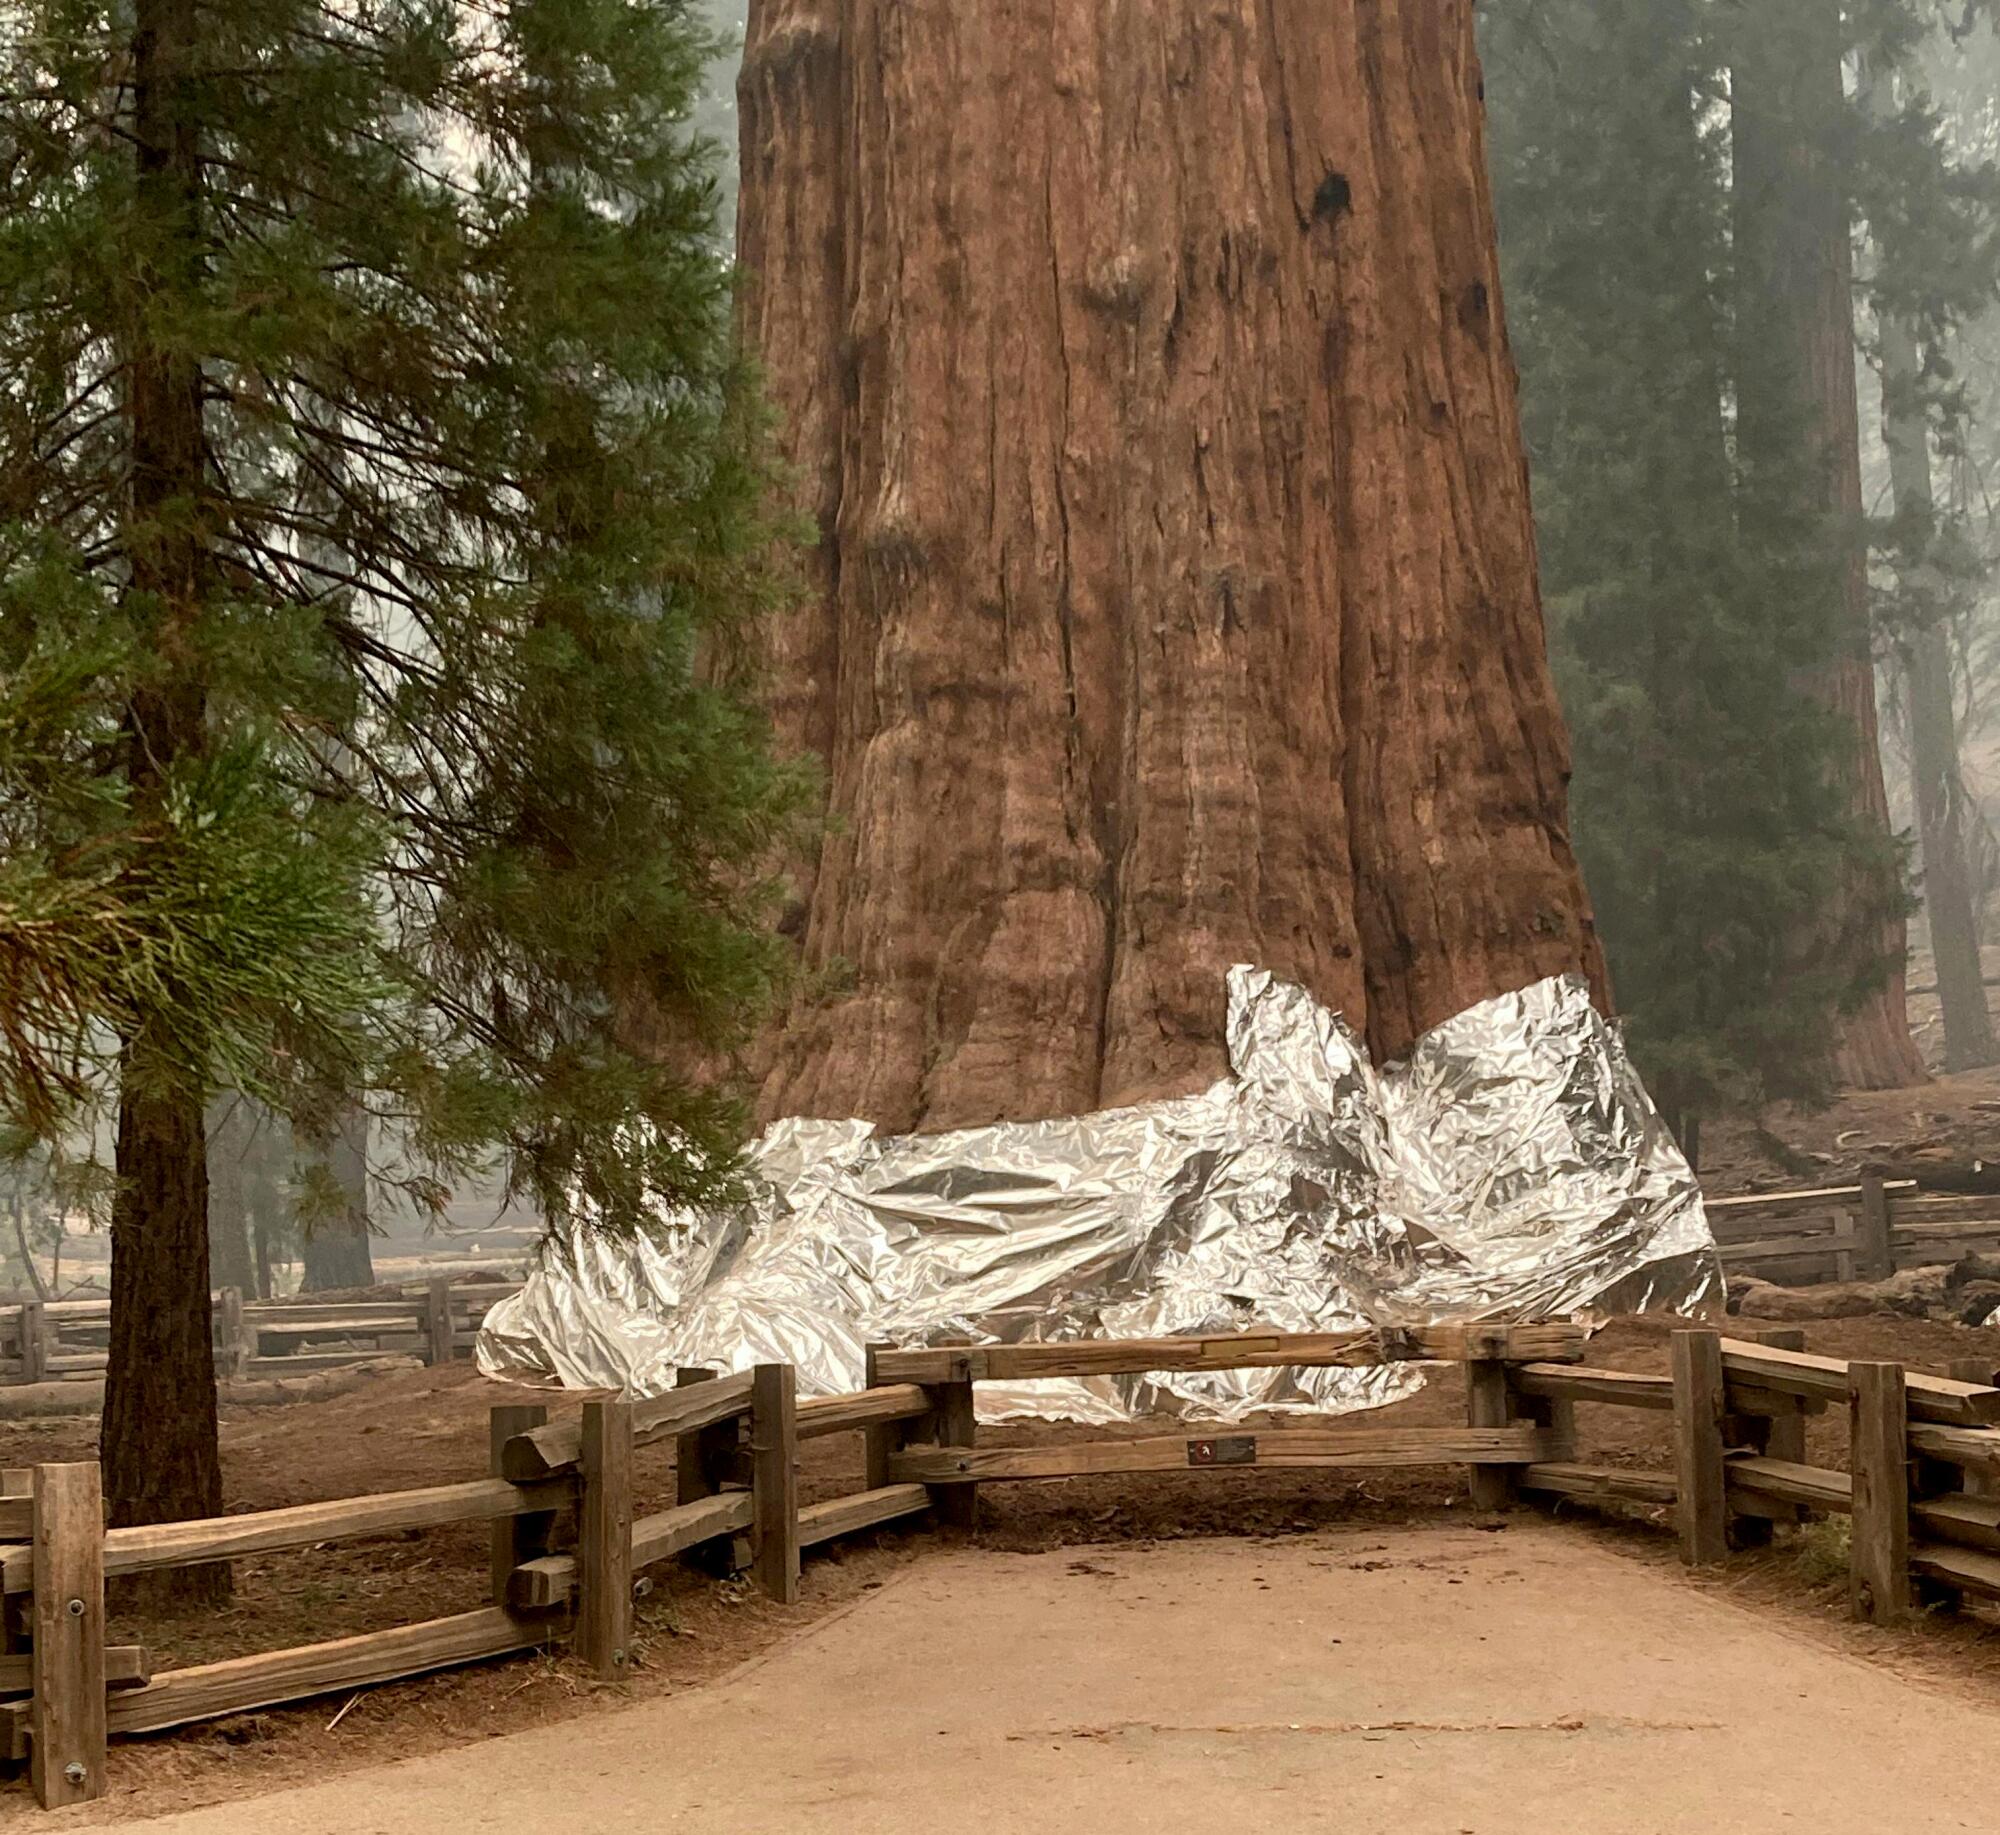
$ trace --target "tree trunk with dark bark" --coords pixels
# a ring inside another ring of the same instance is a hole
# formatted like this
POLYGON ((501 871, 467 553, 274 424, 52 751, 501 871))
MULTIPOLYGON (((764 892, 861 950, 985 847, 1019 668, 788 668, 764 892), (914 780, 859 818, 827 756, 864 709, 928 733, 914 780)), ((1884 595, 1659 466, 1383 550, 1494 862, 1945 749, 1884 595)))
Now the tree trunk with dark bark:
MULTIPOLYGON (((1817 681, 1819 695, 1853 733, 1842 775, 1850 805, 1866 829, 1887 839, 1891 834, 1882 766, 1871 642, 1855 364, 1851 210, 1836 158, 1843 109, 1843 30, 1839 0, 1798 0, 1790 6, 1750 5, 1740 10, 1731 73, 1733 181, 1740 323, 1757 339, 1755 360, 1739 365, 1739 449, 1747 467, 1774 477, 1806 460, 1812 501, 1802 506, 1824 517, 1823 540, 1841 545, 1831 613, 1838 623, 1839 654, 1817 681)), ((1884 964, 1879 986, 1843 1025, 1833 1070, 1837 1082, 1862 1089, 1899 1087, 1923 1081, 1926 1073, 1908 1026, 1905 996, 1905 926, 1899 903, 1859 877, 1824 921, 1833 931, 1864 933, 1884 964)))
MULTIPOLYGON (((164 1020, 142 1016, 124 1043, 120 1069, 116 1191, 112 1225, 112 1296, 101 1448, 109 1521, 115 1526, 213 1516, 222 1505, 211 1331, 203 1041, 174 1037, 164 1020)), ((205 496, 205 455, 201 370, 182 346, 150 343, 142 333, 128 356, 127 408, 132 457, 128 543, 133 602, 149 616, 159 673, 126 709, 126 773, 135 814, 167 833, 172 772, 205 745, 203 667, 188 634, 204 586, 205 554, 192 506, 205 496)), ((202 256, 195 108, 189 90, 196 0, 134 0, 131 81, 137 182, 147 219, 170 228, 159 255, 165 284, 187 288, 202 256)), ((222 1566, 141 1576, 135 1590, 185 1600, 215 1597, 228 1591, 229 1570, 222 1566)))
MULTIPOLYGON (((209 1279, 206 1154, 201 1101, 187 1096, 173 1070, 161 1076, 156 1065, 176 1049, 174 1041, 141 1033, 124 1052, 117 1143, 118 1184, 112 1215, 111 1316, 101 1442, 108 1520, 114 1526, 213 1517, 222 1511, 209 1279)), ((229 1569, 216 1566, 138 1576, 129 1585, 132 1591, 189 1602, 228 1594, 229 1569)))
POLYGON ((776 636, 776 713, 785 737, 825 758, 833 826, 796 909, 809 986, 770 1051, 766 1112, 863 1115, 898 1129, 1075 1112, 1196 1087, 1224 1068, 1224 972, 1247 961, 1300 981, 1346 1014, 1382 1055, 1485 995, 1575 970, 1603 991, 1602 960, 1566 829, 1567 745, 1547 666, 1511 361, 1501 311, 1470 0, 1269 8, 1244 0, 1020 0, 756 0, 740 92, 745 323, 781 409, 804 503, 820 520, 815 600, 776 636))

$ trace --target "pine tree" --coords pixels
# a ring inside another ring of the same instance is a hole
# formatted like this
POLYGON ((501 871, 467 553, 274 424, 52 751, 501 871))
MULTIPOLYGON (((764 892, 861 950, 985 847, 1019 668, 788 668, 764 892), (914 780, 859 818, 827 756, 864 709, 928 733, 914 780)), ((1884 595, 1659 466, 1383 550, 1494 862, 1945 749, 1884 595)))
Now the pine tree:
POLYGON ((497 1152, 512 1185, 555 1213, 578 1201, 608 1224, 725 1186, 743 1111, 713 1078, 780 970, 762 871, 803 801, 748 701, 740 633, 786 589, 754 414, 732 355, 711 153, 686 127, 711 43, 676 0, 127 0, 26 0, 6 10, 0 136, 0 1091, 8 1117, 48 1134, 72 1105, 109 1085, 118 1103, 113 1320, 102 1446, 114 1522, 212 1514, 220 1505, 210 1365, 203 1104, 218 1087, 240 1089, 322 1139, 343 1102, 369 1091, 388 1150, 375 1175, 431 1202, 497 1152))
POLYGON ((1512 0, 1489 9, 1483 25, 1503 263, 1519 361, 1553 649, 1576 748, 1576 836, 1637 1055, 1665 1109, 1684 1123, 1728 1103, 1825 1094, 1839 1016, 1865 996, 1881 966, 1871 935, 1821 921, 1840 887, 1861 879, 1893 897, 1895 854, 1845 803, 1835 767, 1850 739, 1839 720, 1800 688, 1842 653, 1829 570, 1840 554, 1810 496, 1804 403, 1766 396, 1770 417, 1789 416, 1790 452, 1750 474, 1740 465, 1732 409, 1756 343, 1731 324, 1730 162, 1721 67, 1703 0, 1512 0))

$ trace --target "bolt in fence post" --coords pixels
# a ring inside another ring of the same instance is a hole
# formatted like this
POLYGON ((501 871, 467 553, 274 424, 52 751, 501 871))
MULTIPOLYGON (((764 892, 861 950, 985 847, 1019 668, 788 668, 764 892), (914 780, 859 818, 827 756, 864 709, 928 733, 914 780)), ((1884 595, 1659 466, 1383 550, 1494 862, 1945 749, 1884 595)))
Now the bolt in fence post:
POLYGON ((790 1364, 764 1364, 754 1367, 750 1423, 753 1497, 754 1572, 761 1589, 780 1603, 791 1604, 797 1600, 800 1571, 797 1490, 796 1372, 790 1364))
POLYGON ((1721 1562, 1727 1554, 1727 1516, 1723 1424, 1725 1383, 1719 1334, 1712 1330, 1676 1330, 1671 1340, 1678 1525, 1684 1562, 1698 1566, 1721 1562))
POLYGON ((48 1375, 48 1346, 46 1313, 40 1301, 22 1304, 19 1324, 22 1352, 22 1381, 29 1384, 42 1382, 48 1375))
MULTIPOLYGON (((491 1587, 493 1602, 504 1607, 508 1603, 510 1578, 515 1567, 548 1554, 555 1512, 535 1511, 495 1520, 491 1540, 491 1587)), ((510 1438, 546 1425, 549 1411, 543 1404, 493 1406, 489 1412, 490 1473, 502 1476, 504 1447, 510 1438)))
MULTIPOLYGON (((1470 1427, 1505 1427, 1513 1421, 1515 1400, 1504 1361, 1479 1357, 1466 1362, 1467 1422, 1470 1427)), ((1469 1488, 1474 1508, 1495 1511, 1507 1507, 1516 1497, 1518 1468, 1500 1463, 1473 1463, 1469 1469, 1469 1488)))
POLYGON ((1850 1525, 1850 1605, 1855 1617, 1883 1625, 1904 1622, 1910 1610, 1909 1539, 1909 1458, 1905 1367, 1891 1362, 1850 1362, 1852 1515, 1850 1525))
POLYGON ((447 1366, 453 1359, 455 1337, 451 1305, 450 1278, 445 1275, 429 1280, 426 1296, 426 1323, 430 1365, 447 1366))
POLYGON ((107 1734, 105 1664, 104 1533, 100 1468, 94 1462, 37 1467, 34 1498, 31 1771, 35 1798, 45 1809, 94 1800, 104 1794, 107 1734))
POLYGON ((631 1554, 633 1433, 631 1404, 622 1401, 588 1402, 583 1406, 581 1458, 582 1494, 578 1537, 579 1593, 576 1644, 578 1653, 600 1678, 615 1679, 628 1672, 632 1594, 631 1554))

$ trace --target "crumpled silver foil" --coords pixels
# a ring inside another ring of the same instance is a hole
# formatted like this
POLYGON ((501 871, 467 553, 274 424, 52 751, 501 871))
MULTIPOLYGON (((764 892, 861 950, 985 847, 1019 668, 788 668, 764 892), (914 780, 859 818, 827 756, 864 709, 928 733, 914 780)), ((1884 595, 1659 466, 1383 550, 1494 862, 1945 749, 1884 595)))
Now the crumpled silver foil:
MULTIPOLYGON (((728 1212, 668 1215, 636 1239, 601 1236, 582 1218, 548 1243, 522 1291, 491 1309, 477 1340, 478 1365, 490 1377, 653 1396, 671 1388, 682 1365, 736 1371, 767 1360, 794 1363, 801 1396, 859 1390, 867 1343, 1008 1342, 1219 1334, 1255 1326, 1294 1331, 1697 1308, 1722 1297, 1722 1278, 1696 1180, 1580 978, 1556 978, 1482 1003, 1425 1034, 1405 1062, 1378 1071, 1350 1029, 1298 987, 1242 966, 1228 977, 1229 1078, 1197 1095, 1071 1118, 919 1136, 881 1137, 864 1121, 786 1120, 771 1126, 751 1151, 752 1201, 728 1212)), ((1235 1421, 1258 1409, 1354 1410, 1389 1402, 1421 1385, 1414 1369, 1390 1368, 1181 1373, 979 1386, 980 1417, 1060 1416, 1101 1423, 1165 1413, 1235 1421)))

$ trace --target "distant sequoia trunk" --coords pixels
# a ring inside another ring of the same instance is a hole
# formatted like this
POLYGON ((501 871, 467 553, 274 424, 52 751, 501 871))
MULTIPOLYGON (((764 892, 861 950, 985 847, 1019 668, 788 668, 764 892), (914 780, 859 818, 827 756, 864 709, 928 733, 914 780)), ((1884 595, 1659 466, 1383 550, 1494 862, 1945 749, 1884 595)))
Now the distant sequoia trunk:
POLYGON ((1379 1056, 1482 997, 1575 970, 1605 993, 1601 955, 1566 827, 1567 745, 1547 666, 1513 371, 1502 318, 1470 0, 1094 0, 753 0, 741 90, 744 307, 821 540, 812 605, 775 631, 775 710, 785 738, 825 759, 833 824, 795 910, 808 979, 765 1065, 766 1114, 863 1115, 897 1129, 1063 1114, 1194 1088, 1224 1068, 1224 971, 1242 960, 1299 980, 1350 1017, 1379 1056))
MULTIPOLYGON (((1739 422, 1741 451, 1748 464, 1790 465, 1803 439, 1819 463, 1815 503, 1836 525, 1825 538, 1847 542, 1838 583, 1842 653, 1817 686, 1821 700, 1849 723, 1853 739, 1842 769, 1849 804, 1865 827, 1885 838, 1891 833, 1881 759, 1870 627, 1853 324, 1854 276, 1849 202, 1835 159, 1842 125, 1844 38, 1840 0, 1801 0, 1791 7, 1757 6, 1742 9, 1731 75, 1735 233, 1741 279, 1740 321, 1759 329, 1763 362, 1743 368, 1739 422)), ((1906 1019, 1905 919, 1886 904, 1893 890, 1857 879, 1825 917, 1828 924, 1870 934, 1887 969, 1879 988, 1844 1024, 1832 1070, 1838 1083, 1861 1088, 1892 1088, 1923 1082, 1926 1074, 1906 1019)))

